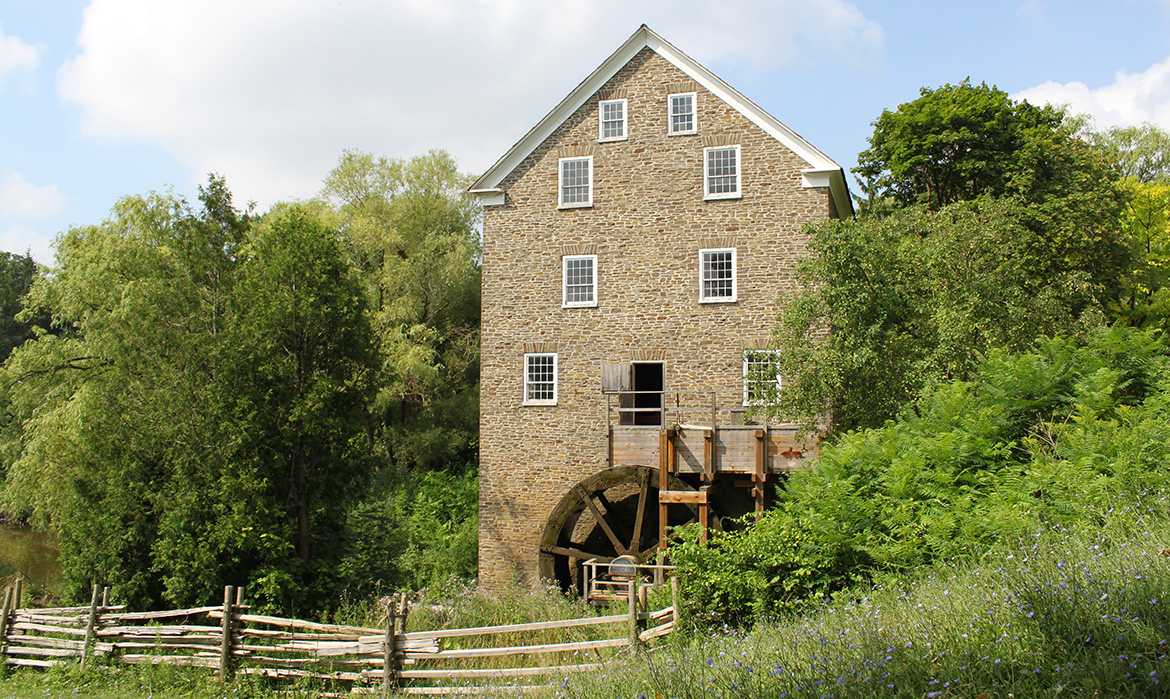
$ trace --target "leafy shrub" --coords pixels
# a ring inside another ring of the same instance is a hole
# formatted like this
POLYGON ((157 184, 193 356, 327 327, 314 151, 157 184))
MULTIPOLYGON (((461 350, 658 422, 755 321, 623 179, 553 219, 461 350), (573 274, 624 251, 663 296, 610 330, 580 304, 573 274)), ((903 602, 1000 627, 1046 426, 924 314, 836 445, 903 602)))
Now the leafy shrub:
POLYGON ((685 595, 700 618, 734 620, 769 615, 799 600, 823 596, 859 580, 904 573, 922 565, 988 548, 996 539, 1019 536, 1044 523, 1075 526, 1108 509, 1118 497, 1170 487, 1170 378, 1160 344, 1150 333, 1119 327, 1096 332, 1083 343, 1063 338, 1040 340, 1033 351, 1015 355, 992 351, 971 380, 941 383, 923 391, 915 405, 882 428, 851 432, 825 447, 813 466, 790 477, 775 509, 765 514, 755 527, 714 537, 705 550, 691 534, 671 554, 684 572, 685 595))

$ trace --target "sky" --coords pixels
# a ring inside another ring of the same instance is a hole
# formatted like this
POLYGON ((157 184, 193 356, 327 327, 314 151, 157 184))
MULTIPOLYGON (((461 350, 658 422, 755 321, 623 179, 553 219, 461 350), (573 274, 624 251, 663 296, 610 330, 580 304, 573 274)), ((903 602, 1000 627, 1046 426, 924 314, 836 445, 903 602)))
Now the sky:
POLYGON ((345 149, 404 159, 441 147, 454 155, 463 171, 477 175, 485 171, 644 22, 849 170, 882 111, 917 98, 919 89, 970 80, 997 86, 1017 99, 1062 104, 1093 117, 1098 128, 1152 122, 1170 130, 1170 0, 986 0, 977 3, 930 0, 397 0, 0 0, 0 248, 52 265, 54 236, 72 227, 102 223, 121 196, 168 191, 192 201, 210 172, 224 176, 239 205, 253 201, 261 212, 277 201, 312 198, 345 149))

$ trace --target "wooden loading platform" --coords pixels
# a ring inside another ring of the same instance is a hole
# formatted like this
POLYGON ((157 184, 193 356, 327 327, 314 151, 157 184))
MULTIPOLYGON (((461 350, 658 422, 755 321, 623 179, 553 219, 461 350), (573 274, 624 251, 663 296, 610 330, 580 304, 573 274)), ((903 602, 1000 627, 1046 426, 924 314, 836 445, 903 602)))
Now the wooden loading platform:
POLYGON ((667 508, 673 505, 685 505, 695 510, 705 539, 711 524, 712 493, 721 488, 749 488, 756 513, 768 508, 769 485, 774 485, 779 477, 794 472, 818 451, 819 435, 807 435, 795 424, 769 424, 766 420, 757 423, 749 410, 743 407, 720 408, 716 394, 697 394, 704 403, 692 400, 688 406, 683 404, 683 394, 644 392, 620 392, 607 395, 608 466, 637 465, 658 468, 659 548, 666 548, 667 508), (681 476, 698 484, 697 490, 671 490, 670 483, 681 476))

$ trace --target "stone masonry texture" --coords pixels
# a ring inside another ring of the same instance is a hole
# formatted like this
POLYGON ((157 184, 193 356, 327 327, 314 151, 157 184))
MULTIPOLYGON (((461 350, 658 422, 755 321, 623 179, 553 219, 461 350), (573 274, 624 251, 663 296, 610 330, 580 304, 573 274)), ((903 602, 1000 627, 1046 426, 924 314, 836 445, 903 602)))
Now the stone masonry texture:
POLYGON ((480 580, 486 588, 538 584, 539 541, 551 510, 575 484, 607 467, 606 397, 601 392, 602 366, 650 356, 664 357, 666 392, 717 392, 722 407, 742 404, 742 351, 770 336, 778 309, 777 300, 795 290, 797 261, 806 254, 805 224, 832 215, 828 189, 803 188, 800 171, 810 165, 649 48, 645 48, 504 179, 505 204, 484 210, 480 450, 480 580), (737 249, 738 300, 733 303, 699 303, 699 250, 714 243, 737 249), (703 147, 715 143, 741 146, 741 199, 704 201, 703 147), (597 255, 597 307, 562 308, 562 256, 583 251, 597 255), (593 156, 593 206, 558 211, 558 158, 587 153, 593 156), (525 351, 557 352, 559 401, 555 406, 523 406, 525 351), (667 95, 681 87, 697 92, 697 135, 667 135, 667 95), (598 97, 621 96, 628 100, 628 139, 599 143, 598 97))

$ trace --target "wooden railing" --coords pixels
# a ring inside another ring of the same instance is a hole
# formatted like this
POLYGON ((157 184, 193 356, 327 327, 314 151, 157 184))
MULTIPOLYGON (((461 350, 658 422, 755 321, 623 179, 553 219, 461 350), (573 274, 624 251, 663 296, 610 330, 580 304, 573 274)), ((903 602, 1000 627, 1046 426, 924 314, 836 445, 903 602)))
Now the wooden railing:
POLYGON ((108 594, 96 586, 90 606, 30 609, 20 607, 20 582, 6 590, 0 617, 0 653, 7 665, 45 668, 66 661, 83 665, 95 658, 106 664, 166 664, 210 668, 225 682, 234 675, 257 675, 278 679, 314 678, 352 685, 338 697, 355 693, 388 696, 396 692, 429 694, 466 693, 469 687, 452 687, 449 682, 477 684, 511 678, 552 677, 600 669, 615 650, 637 651, 641 645, 673 630, 677 615, 675 605, 651 612, 647 607, 645 595, 631 579, 625 613, 594 617, 485 627, 406 632, 408 605, 403 595, 387 603, 383 628, 327 624, 250 613, 239 588, 226 587, 223 605, 149 612, 127 612, 122 605, 108 605, 108 594), (598 639, 563 642, 531 642, 535 633, 551 630, 625 625, 625 631, 598 639), (489 640, 524 634, 522 643, 489 640))

